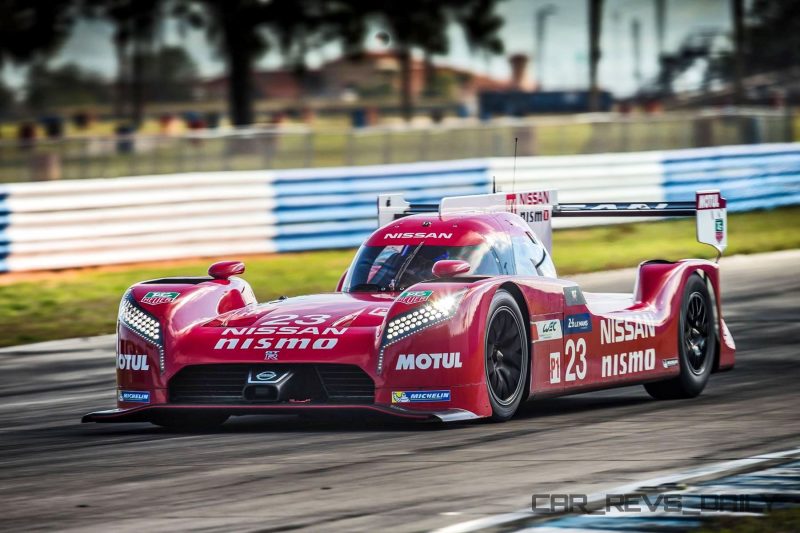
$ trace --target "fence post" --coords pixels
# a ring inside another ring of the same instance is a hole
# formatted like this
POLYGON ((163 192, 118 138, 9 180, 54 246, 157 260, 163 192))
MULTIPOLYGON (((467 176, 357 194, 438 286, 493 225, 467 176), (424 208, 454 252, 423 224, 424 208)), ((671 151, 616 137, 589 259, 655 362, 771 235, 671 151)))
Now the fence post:
POLYGON ((794 142, 795 137, 794 126, 794 108, 787 105, 784 107, 783 124, 783 134, 784 142, 794 142))
POLYGON ((383 152, 384 160, 384 164, 391 163, 392 154, 391 145, 391 131, 387 129, 384 135, 384 148, 383 152))
POLYGON ((58 154, 49 152, 33 153, 31 159, 31 172, 33 181, 49 181, 60 180, 62 175, 62 167, 60 158, 58 154))
POLYGON ((494 128, 492 132, 492 156, 497 157, 503 155, 501 151, 502 149, 502 143, 499 132, 498 133, 498 128, 494 128))
POLYGON ((309 130, 306 135, 305 142, 305 150, 304 165, 307 169, 313 166, 314 158, 314 135, 313 131, 309 130))
POLYGON ((739 121, 740 131, 739 130, 740 141, 744 144, 757 144, 762 142, 763 138, 763 122, 762 117, 755 115, 753 116, 747 116, 739 117, 739 121))
MULTIPOLYGON (((621 147, 622 151, 626 152, 630 152, 631 150, 629 130, 630 124, 627 117, 622 117, 619 122, 621 134, 621 147)), ((655 128, 657 130, 661 128, 655 128)))
POLYGON ((352 128, 348 131, 347 142, 346 166, 353 166, 355 163, 354 153, 355 149, 355 134, 352 128))
POLYGON ((422 135, 419 136, 420 142, 419 146, 418 157, 419 161, 428 161, 428 152, 430 140, 430 129, 425 129, 422 135))
POLYGON ((693 147, 706 147, 712 145, 712 131, 713 131, 711 119, 708 117, 697 117, 692 121, 693 133, 693 147))

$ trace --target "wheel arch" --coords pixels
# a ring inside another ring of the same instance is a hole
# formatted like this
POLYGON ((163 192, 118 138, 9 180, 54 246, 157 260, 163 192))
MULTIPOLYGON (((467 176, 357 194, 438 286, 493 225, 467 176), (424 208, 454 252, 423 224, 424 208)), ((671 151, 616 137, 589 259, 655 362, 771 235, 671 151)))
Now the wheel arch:
POLYGON ((714 360, 712 364, 712 373, 719 371, 720 357, 720 340, 721 336, 720 327, 720 317, 721 315, 719 307, 722 303, 717 296, 717 292, 711 278, 705 270, 701 269, 694 269, 693 274, 698 274, 708 290, 710 300, 712 301, 711 310, 713 315, 715 351, 714 360))
POLYGON ((524 324, 524 329, 526 337, 526 343, 528 351, 528 376, 526 380, 525 387, 523 394, 523 400, 529 398, 530 394, 530 386, 533 378, 532 373, 533 368, 532 364, 533 358, 533 347, 531 339, 530 324, 530 314, 526 300, 521 289, 517 285, 512 282, 507 281, 498 286, 497 290, 505 290, 514 298, 521 311, 524 324))

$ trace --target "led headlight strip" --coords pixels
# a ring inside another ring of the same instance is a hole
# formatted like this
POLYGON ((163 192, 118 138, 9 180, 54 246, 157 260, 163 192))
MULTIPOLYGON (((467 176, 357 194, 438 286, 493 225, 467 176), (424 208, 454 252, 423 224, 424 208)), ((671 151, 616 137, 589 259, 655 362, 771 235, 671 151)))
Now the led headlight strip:
POLYGON ((133 332, 146 341, 157 346, 159 350, 159 365, 162 373, 165 368, 163 341, 163 336, 160 323, 157 319, 139 307, 134 301, 130 292, 127 292, 120 302, 118 318, 120 322, 133 332))
POLYGON ((383 367, 383 358, 385 348, 418 332, 441 323, 453 317, 467 290, 463 290, 458 292, 438 298, 412 310, 396 316, 390 320, 384 333, 378 359, 377 372, 381 374, 383 367))

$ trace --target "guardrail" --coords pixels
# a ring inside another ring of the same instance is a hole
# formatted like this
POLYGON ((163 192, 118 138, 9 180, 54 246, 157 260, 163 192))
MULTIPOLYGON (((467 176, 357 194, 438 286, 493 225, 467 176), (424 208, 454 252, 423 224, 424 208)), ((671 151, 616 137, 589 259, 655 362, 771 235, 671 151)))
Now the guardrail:
MULTIPOLYGON (((472 159, 442 162, 276 171, 236 171, 0 185, 0 272, 54 269, 204 256, 208 257, 358 246, 377 225, 375 199, 380 192, 403 192, 412 202, 435 202, 444 196, 490 192, 494 183, 499 190, 543 188, 558 188, 561 201, 630 201, 691 200, 696 189, 720 188, 728 198, 732 212, 800 203, 800 145, 786 143, 656 152, 517 158, 515 172, 512 158, 472 159)), ((556 220, 556 225, 576 224, 574 219, 556 220)), ((580 223, 603 224, 608 220, 590 219, 580 223)))

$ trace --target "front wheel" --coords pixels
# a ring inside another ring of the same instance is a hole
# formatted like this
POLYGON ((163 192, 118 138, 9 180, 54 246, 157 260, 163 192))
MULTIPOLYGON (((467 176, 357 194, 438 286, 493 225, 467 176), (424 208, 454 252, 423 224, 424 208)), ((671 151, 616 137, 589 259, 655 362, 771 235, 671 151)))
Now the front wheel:
POLYGON ((506 421, 513 416, 523 399, 525 393, 528 376, 528 343, 522 314, 515 299, 505 290, 498 290, 492 300, 488 315, 485 339, 485 373, 492 413, 491 418, 496 421, 506 421))
POLYGON ((706 285, 699 275, 693 274, 686 283, 682 300, 678 339, 680 374, 675 379, 647 384, 645 388, 654 399, 669 399, 692 398, 700 394, 706 385, 712 369, 716 352, 716 341, 712 303, 706 285))

